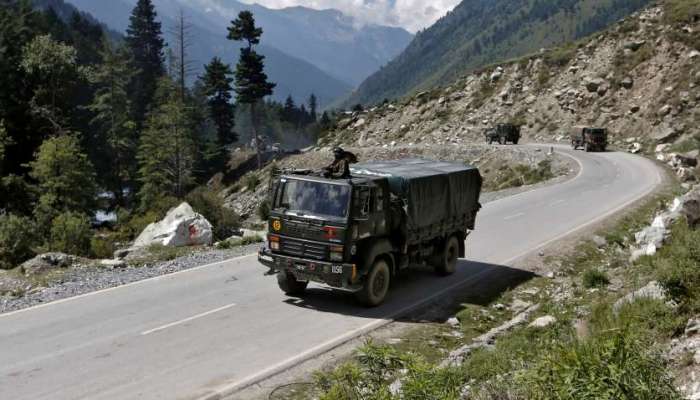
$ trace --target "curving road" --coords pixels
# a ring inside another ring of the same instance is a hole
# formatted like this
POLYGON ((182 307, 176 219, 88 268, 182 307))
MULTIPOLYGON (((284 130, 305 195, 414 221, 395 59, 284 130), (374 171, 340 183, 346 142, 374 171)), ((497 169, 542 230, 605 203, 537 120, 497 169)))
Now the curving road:
POLYGON ((286 298, 278 289, 274 277, 266 277, 253 255, 7 314, 0 315, 0 398, 17 400, 106 399, 181 399, 220 398, 386 323, 417 306, 456 289, 475 292, 499 282, 513 281, 524 273, 507 267, 527 254, 611 215, 650 193, 661 183, 660 171, 651 161, 625 153, 588 154, 557 147, 558 152, 574 157, 581 165, 579 176, 564 183, 528 192, 486 204, 479 215, 477 231, 467 241, 470 261, 461 262, 457 274, 446 279, 424 271, 413 271, 397 280, 386 304, 376 310, 357 307, 350 295, 314 286, 303 300, 286 298))

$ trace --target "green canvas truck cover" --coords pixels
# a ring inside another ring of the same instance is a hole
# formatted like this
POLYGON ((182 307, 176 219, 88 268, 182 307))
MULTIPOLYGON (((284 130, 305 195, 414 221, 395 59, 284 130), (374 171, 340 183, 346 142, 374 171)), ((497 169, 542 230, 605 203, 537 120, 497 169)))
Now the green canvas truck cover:
POLYGON ((352 166, 351 171, 353 175, 377 176, 384 177, 388 179, 391 192, 403 200, 409 224, 414 229, 428 226, 439 223, 446 219, 476 214, 480 206, 479 200, 482 184, 482 178, 477 168, 469 165, 457 163, 434 161, 419 159, 406 159, 394 161, 384 161, 356 164, 352 166))

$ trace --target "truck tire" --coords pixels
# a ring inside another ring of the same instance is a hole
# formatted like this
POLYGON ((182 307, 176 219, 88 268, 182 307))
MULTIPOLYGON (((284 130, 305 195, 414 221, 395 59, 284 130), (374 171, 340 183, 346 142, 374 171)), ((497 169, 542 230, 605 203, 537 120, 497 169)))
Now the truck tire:
POLYGON ((456 270, 457 261, 459 257, 459 241, 457 237, 453 235, 445 242, 445 246, 440 257, 440 262, 436 266, 436 272, 441 275, 446 276, 453 274, 456 270))
POLYGON ((278 284, 281 290, 286 294, 290 296, 297 296, 303 294, 308 286, 308 282, 298 281, 294 276, 294 275, 288 272, 279 272, 277 275, 278 284))
POLYGON ((506 143, 506 139, 503 137, 499 137, 498 142, 500 143, 498 144, 505 145, 506 143))
POLYGON ((514 145, 518 145, 519 141, 519 139, 515 139, 513 142, 514 145))
POLYGON ((385 260, 380 258, 375 261, 369 273, 366 277, 365 282, 361 290, 355 294, 360 303, 369 307, 375 307, 383 303, 385 299, 389 289, 391 274, 389 266, 385 260))

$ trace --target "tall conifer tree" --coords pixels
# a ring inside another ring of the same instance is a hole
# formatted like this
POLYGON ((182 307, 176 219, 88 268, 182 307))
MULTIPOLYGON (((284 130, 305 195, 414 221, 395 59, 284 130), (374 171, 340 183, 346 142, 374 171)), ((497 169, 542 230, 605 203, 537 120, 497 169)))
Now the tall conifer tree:
POLYGON ((254 46, 259 44, 263 30, 255 25, 254 15, 249 11, 242 11, 236 20, 232 21, 232 25, 228 28, 229 32, 228 39, 236 41, 243 41, 245 45, 240 49, 240 56, 235 73, 237 101, 240 104, 246 104, 250 106, 251 117, 258 164, 258 168, 262 168, 261 145, 256 107, 264 97, 272 94, 276 84, 268 82, 268 78, 264 71, 264 57, 255 51, 254 46))
POLYGON ((157 14, 151 0, 138 0, 130 18, 130 24, 127 30, 126 42, 133 55, 134 65, 138 71, 132 83, 133 103, 133 114, 138 127, 142 126, 147 112, 156 90, 159 79, 165 74, 163 49, 165 44, 162 36, 161 23, 156 20, 157 14))
POLYGON ((231 103, 233 89, 232 85, 233 81, 231 68, 219 58, 215 56, 209 64, 205 66, 205 73, 202 79, 208 101, 208 106, 210 115, 216 126, 218 142, 221 147, 234 143, 237 139, 237 135, 234 131, 235 117, 235 112, 234 107, 231 103))

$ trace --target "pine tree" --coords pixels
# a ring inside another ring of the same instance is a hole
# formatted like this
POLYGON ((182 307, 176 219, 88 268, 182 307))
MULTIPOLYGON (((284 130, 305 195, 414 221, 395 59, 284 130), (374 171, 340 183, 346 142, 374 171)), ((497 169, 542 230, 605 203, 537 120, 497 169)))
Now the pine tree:
POLYGON ((132 67, 132 62, 128 49, 121 47, 115 50, 110 42, 105 39, 104 48, 101 55, 104 61, 95 71, 92 77, 93 82, 97 88, 93 101, 88 108, 95 115, 91 122, 96 131, 101 133, 98 140, 101 144, 102 158, 109 161, 103 166, 101 175, 107 176, 104 181, 106 188, 113 192, 119 205, 125 205, 124 196, 126 187, 132 186, 135 175, 135 168, 136 126, 130 114, 131 104, 128 89, 129 84, 136 74, 132 67))
POLYGON ((235 71, 237 102, 241 104, 246 104, 250 106, 250 111, 257 157, 258 168, 262 168, 261 146, 256 109, 257 104, 266 96, 271 95, 276 84, 268 82, 268 78, 264 71, 264 57, 254 50, 254 45, 259 44, 263 30, 255 26, 255 21, 253 15, 250 11, 241 11, 236 20, 232 21, 232 25, 228 28, 229 32, 228 39, 236 41, 244 41, 246 45, 240 50, 240 57, 235 71))
POLYGON ((237 136, 234 131, 235 119, 235 111, 234 107, 231 103, 233 87, 232 86, 233 78, 231 78, 232 72, 229 65, 223 63, 220 58, 216 57, 205 67, 205 74, 201 79, 203 83, 208 100, 209 113, 216 126, 219 145, 223 147, 231 144, 237 141, 237 136))
POLYGON ((90 215, 94 211, 96 204, 95 200, 97 192, 94 169, 86 154, 82 151, 78 137, 72 133, 46 139, 39 148, 34 161, 30 163, 30 176, 37 181, 37 189, 40 194, 36 212, 40 225, 48 228, 48 224, 60 213, 69 212, 77 212, 90 215))
POLYGON ((296 122, 298 110, 294 101, 290 94, 285 101, 282 118, 285 122, 294 123, 296 122))
POLYGON ((142 185, 139 194, 142 210, 146 210, 165 196, 174 196, 182 199, 193 182, 193 169, 195 161, 195 145, 186 106, 182 101, 173 81, 166 77, 161 79, 154 103, 159 105, 152 111, 142 134, 137 156, 139 167, 139 180, 142 185))
POLYGON ((318 106, 317 101, 317 97, 312 93, 309 99, 309 106, 310 116, 311 122, 316 122, 318 118, 317 111, 318 106))
POLYGON ((130 18, 130 24, 127 30, 126 42, 134 57, 134 67, 139 71, 132 82, 131 90, 133 101, 133 113, 138 129, 142 126, 154 95, 160 78, 164 75, 164 41, 162 37, 161 23, 156 21, 157 14, 151 0, 138 0, 130 18))

